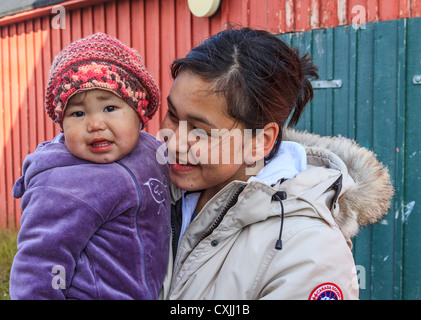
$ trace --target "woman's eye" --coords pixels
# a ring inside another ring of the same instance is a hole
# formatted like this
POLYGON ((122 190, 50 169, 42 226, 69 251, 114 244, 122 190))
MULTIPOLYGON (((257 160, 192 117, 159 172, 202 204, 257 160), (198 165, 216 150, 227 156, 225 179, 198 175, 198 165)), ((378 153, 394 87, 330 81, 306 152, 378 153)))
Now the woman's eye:
POLYGON ((70 115, 73 117, 81 117, 85 115, 85 113, 81 111, 76 111, 78 112, 74 112, 70 115))
POLYGON ((117 107, 115 106, 108 106, 104 108, 104 111, 107 112, 111 112, 117 109, 117 107))
POLYGON ((175 120, 177 118, 175 114, 173 112, 168 109, 167 112, 169 116, 172 120, 175 120))
POLYGON ((209 136, 211 135, 203 129, 197 127, 193 127, 193 131, 196 136, 210 137, 209 136))

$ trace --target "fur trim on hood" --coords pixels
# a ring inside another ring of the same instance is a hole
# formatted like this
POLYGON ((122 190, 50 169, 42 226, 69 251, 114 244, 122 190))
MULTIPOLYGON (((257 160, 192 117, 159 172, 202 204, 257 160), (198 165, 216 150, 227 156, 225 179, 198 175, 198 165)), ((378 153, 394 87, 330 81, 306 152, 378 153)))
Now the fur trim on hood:
POLYGON ((355 182, 352 188, 347 190, 339 197, 339 204, 340 210, 335 220, 345 236, 353 237, 358 231, 360 226, 364 226, 370 223, 376 223, 387 213, 390 208, 390 201, 394 194, 394 189, 391 183, 390 176, 387 168, 381 162, 377 160, 376 156, 372 151, 360 146, 354 141, 344 137, 322 137, 318 135, 302 131, 293 130, 288 128, 283 130, 283 141, 294 141, 299 143, 305 147, 308 153, 315 149, 326 149, 334 153, 345 163, 349 174, 355 182))

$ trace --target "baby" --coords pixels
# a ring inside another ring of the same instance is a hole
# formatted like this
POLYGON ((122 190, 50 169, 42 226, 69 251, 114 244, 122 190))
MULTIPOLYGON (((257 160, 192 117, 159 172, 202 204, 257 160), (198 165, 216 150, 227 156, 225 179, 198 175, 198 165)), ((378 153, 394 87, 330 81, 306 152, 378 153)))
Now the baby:
POLYGON ((159 103, 159 90, 143 64, 138 52, 128 47, 120 41, 102 33, 98 33, 72 43, 55 58, 50 70, 50 77, 46 92, 46 108, 49 115, 60 127, 61 133, 51 141, 41 143, 35 152, 24 159, 22 177, 16 181, 13 190, 14 197, 22 197, 22 212, 21 227, 18 238, 18 251, 13 262, 10 279, 10 295, 12 299, 157 299, 166 273, 169 253, 170 227, 169 167, 158 163, 156 152, 161 144, 155 137, 141 130, 157 110, 159 103))

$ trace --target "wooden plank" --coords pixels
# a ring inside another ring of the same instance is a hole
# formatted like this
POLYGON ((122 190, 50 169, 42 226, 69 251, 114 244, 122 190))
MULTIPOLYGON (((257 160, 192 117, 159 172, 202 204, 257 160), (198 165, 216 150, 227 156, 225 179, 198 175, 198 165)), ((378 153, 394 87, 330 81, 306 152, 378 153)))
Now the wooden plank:
MULTIPOLYGON (((0 160, 2 165, 0 167, 0 228, 5 229, 7 228, 7 218, 6 195, 6 191, 7 187, 6 182, 5 150, 6 146, 6 135, 4 122, 5 110, 4 78, 3 73, 5 68, 1 68, 3 69, 0 73, 0 134, 0 160)), ((5 27, 0 27, 0 64, 3 66, 7 65, 4 60, 3 48, 7 45, 2 43, 7 41, 7 37, 3 37, 5 27)))
POLYGON ((174 0, 161 0, 161 41, 160 45, 162 52, 160 57, 161 61, 160 87, 162 100, 160 108, 154 117, 159 119, 159 124, 161 124, 167 110, 166 99, 169 94, 172 83, 172 79, 170 73, 170 65, 176 57, 176 27, 175 4, 174 0))
MULTIPOLYGON (((41 19, 41 25, 44 41, 42 46, 43 50, 43 67, 44 65, 43 83, 46 84, 48 83, 49 75, 49 69, 53 59, 54 58, 51 53, 51 26, 49 17, 45 17, 41 19)), ((54 138, 55 134, 55 125, 53 121, 47 115, 45 111, 44 113, 45 137, 46 140, 50 140, 54 138)), ((45 93, 45 88, 43 88, 41 92, 45 93)))
POLYGON ((407 53, 407 67, 406 88, 407 92, 406 103, 405 151, 404 199, 403 214, 400 218, 402 219, 404 224, 403 269, 403 286, 404 290, 403 299, 421 299, 421 253, 419 240, 421 232, 421 190, 420 186, 421 178, 421 169, 420 165, 421 161, 421 111, 420 107, 421 95, 421 85, 414 85, 412 81, 414 75, 421 75, 421 42, 419 32, 421 29, 421 18, 408 20, 407 44, 408 48, 407 53))
POLYGON ((83 8, 81 9, 82 19, 82 37, 86 37, 94 33, 93 22, 93 7, 91 6, 89 7, 83 8))
POLYGON ((104 23, 105 27, 105 33, 113 37, 117 37, 118 36, 117 31, 117 5, 115 1, 110 1, 112 2, 107 2, 105 5, 105 19, 104 23))
POLYGON ((71 33, 71 42, 73 42, 82 38, 82 22, 81 13, 80 9, 78 9, 70 11, 71 21, 71 25, 70 29, 71 33))
POLYGON ((267 29, 268 27, 268 5, 267 0, 263 0, 265 1, 250 1, 249 6, 250 6, 249 15, 249 23, 250 27, 260 29, 267 29))
POLYGON ((44 98, 45 88, 43 74, 44 76, 44 69, 50 67, 48 66, 44 67, 43 64, 42 50, 44 41, 43 34, 41 26, 41 19, 35 19, 34 22, 34 41, 35 49, 38 53, 38 58, 36 59, 35 72, 35 81, 36 103, 36 112, 37 134, 37 142, 45 141, 44 119, 45 115, 44 102, 44 98))
POLYGON ((105 32, 105 8, 104 4, 98 4, 93 7, 93 33, 101 32, 105 32))
POLYGON ((379 11, 378 0, 367 0, 367 14, 368 22, 374 22, 379 21, 379 11))
MULTIPOLYGON (((18 76, 19 90, 18 92, 19 102, 18 106, 19 110, 19 116, 17 121, 19 121, 20 129, 19 135, 20 137, 18 146, 16 146, 18 155, 18 157, 14 158, 14 161, 18 167, 18 176, 14 176, 16 181, 22 174, 21 165, 25 156, 29 153, 28 112, 29 114, 28 105, 27 89, 28 87, 27 72, 26 55, 27 57, 25 22, 19 22, 17 25, 17 48, 18 54, 15 58, 18 63, 18 76)), ((20 229, 21 205, 21 199, 17 199, 15 202, 15 227, 20 229)))
MULTIPOLYGON (((369 149, 372 149, 373 143, 372 130, 373 132, 373 101, 374 79, 374 24, 371 23, 366 25, 366 29, 360 30, 357 35, 357 59, 358 61, 356 73, 356 121, 357 125, 356 127, 355 138, 359 144, 369 149)), ((372 273, 371 262, 372 226, 368 226, 361 229, 358 234, 353 240, 354 245, 353 249, 356 265, 360 268, 361 276, 366 276, 360 279, 360 299, 365 300, 370 300, 372 295, 372 283, 371 279, 372 273)))
POLYGON ((268 0, 268 30, 273 33, 281 33, 286 32, 286 5, 285 0, 268 0))
POLYGON ((132 40, 131 38, 132 47, 138 51, 142 57, 144 62, 145 52, 145 15, 144 0, 131 1, 131 10, 132 20, 131 24, 132 40))
POLYGON ((2 63, 3 91, 4 105, 3 103, 4 121, 4 130, 5 134, 4 141, 5 143, 4 148, 3 163, 5 167, 5 198, 6 210, 4 213, 6 216, 6 222, 7 228, 14 229, 14 214, 15 210, 14 205, 14 200, 12 194, 12 189, 14 181, 13 178, 13 169, 12 146, 12 140, 11 133, 12 135, 11 94, 11 79, 10 56, 10 42, 9 27, 2 27, 2 55, 3 59, 2 63))
MULTIPOLYGON (((68 46, 72 41, 72 27, 70 27, 72 23, 72 19, 71 21, 72 16, 71 11, 66 11, 65 16, 66 14, 66 18, 65 19, 68 26, 65 28, 60 30, 61 45, 60 50, 68 46)), ((56 32, 52 31, 51 33, 53 34, 56 32)))
POLYGON ((342 88, 336 89, 331 89, 333 97, 332 126, 332 135, 339 135, 348 136, 350 131, 349 124, 349 96, 351 87, 356 84, 350 81, 350 52, 351 48, 350 43, 350 33, 353 33, 348 26, 334 28, 334 52, 333 56, 334 70, 334 74, 332 78, 342 80, 342 88))
POLYGON ((394 257, 394 275, 393 280, 394 292, 393 299, 398 300, 402 299, 403 291, 402 271, 403 261, 403 244, 404 224, 402 219, 396 219, 396 214, 401 209, 401 216, 403 216, 402 208, 404 207, 404 176, 405 166, 404 158, 406 153, 405 146, 405 131, 406 121, 405 117, 406 111, 406 92, 405 83, 407 63, 406 58, 407 49, 406 45, 407 37, 407 24, 405 20, 397 20, 397 84, 396 91, 397 91, 396 114, 396 142, 395 165, 395 178, 394 176, 396 194, 394 198, 394 206, 390 211, 395 213, 395 232, 394 236, 395 240, 394 257))
MULTIPOLYGON (((313 30, 312 48, 311 55, 315 64, 319 67, 319 80, 333 80, 333 60, 332 56, 333 52, 333 29, 321 29, 319 30, 313 30)), ((322 135, 332 135, 333 94, 332 89, 314 89, 314 98, 311 104, 311 131, 322 135)))
POLYGON ((411 0, 400 0, 399 3, 399 19, 408 18, 411 16, 411 0))
POLYGON ((330 27, 334 27, 338 26, 339 22, 338 17, 338 2, 336 1, 325 0, 321 0, 321 15, 320 19, 321 21, 321 25, 328 28, 330 27))
MULTIPOLYGON (((313 49, 312 45, 313 37, 313 30, 308 32, 301 32, 293 34, 291 37, 290 45, 298 50, 301 56, 308 52, 313 59, 313 49)), ((303 113, 302 114, 298 124, 297 124, 296 128, 300 130, 305 130, 312 131, 312 112, 314 104, 313 102, 307 104, 303 113)), ((317 66, 317 61, 312 60, 317 66)))
POLYGON ((412 18, 417 17, 421 17, 421 0, 411 0, 411 16, 412 18))
MULTIPOLYGON (((13 186, 14 182, 21 176, 20 141, 20 130, 21 126, 19 114, 20 105, 19 96, 19 81, 18 52, 17 25, 9 26, 9 34, 10 40, 9 44, 10 56, 10 80, 11 84, 10 88, 11 98, 10 112, 11 138, 8 143, 12 143, 12 165, 9 167, 12 171, 12 182, 10 186, 13 186)), ((9 222, 12 228, 16 228, 16 218, 14 213, 18 210, 16 201, 13 201, 13 211, 10 213, 9 222)))
POLYGON ((186 56, 192 48, 192 16, 189 10, 188 6, 187 1, 183 0, 177 0, 176 3, 176 39, 175 37, 176 45, 176 56, 177 58, 186 56), (184 36, 177 36, 182 35, 184 36))
POLYGON ((210 24, 210 19, 208 18, 199 18, 193 15, 192 16, 192 47, 198 46, 198 45, 204 41, 211 35, 210 24))
POLYGON ((118 3, 116 12, 117 16, 116 15, 117 29, 117 37, 123 42, 130 47, 132 46, 131 41, 131 21, 130 4, 130 0, 120 0, 118 3))
POLYGON ((399 17, 399 12, 400 0, 390 0, 386 1, 379 1, 379 16, 382 21, 398 19, 399 17))
POLYGON ((295 29, 298 31, 303 31, 308 30, 310 29, 310 25, 311 7, 312 0, 296 0, 295 11, 295 29))
POLYGON ((28 125, 29 145, 28 154, 35 150, 38 143, 37 139, 36 120, 36 103, 35 80, 35 74, 36 58, 35 54, 34 39, 33 22, 32 20, 25 23, 26 27, 26 53, 27 75, 28 82, 27 86, 28 94, 28 125))
MULTIPOLYGON (((161 82, 160 76, 161 70, 161 63, 160 56, 161 52, 160 41, 161 28, 160 23, 160 1, 145 1, 145 12, 148 12, 145 16, 145 33, 146 37, 145 64, 152 76, 159 86, 161 82)), ((159 131, 159 116, 149 121, 147 125, 146 131, 154 135, 159 131)))
MULTIPOLYGON (((389 21, 376 24, 375 31, 374 46, 374 107, 373 130, 373 147, 374 151, 378 156, 379 160, 389 167, 390 174, 393 182, 395 182, 396 171, 394 165, 396 158, 396 122, 397 82, 398 72, 396 63, 398 50, 397 46, 398 40, 398 30, 396 21, 389 21)), ((373 290, 372 294, 374 299, 392 299, 394 295, 393 277, 394 273, 394 227, 395 223, 394 214, 388 213, 381 222, 373 226, 372 264, 373 268, 373 290)), ((392 209, 396 205, 392 201, 392 209)))

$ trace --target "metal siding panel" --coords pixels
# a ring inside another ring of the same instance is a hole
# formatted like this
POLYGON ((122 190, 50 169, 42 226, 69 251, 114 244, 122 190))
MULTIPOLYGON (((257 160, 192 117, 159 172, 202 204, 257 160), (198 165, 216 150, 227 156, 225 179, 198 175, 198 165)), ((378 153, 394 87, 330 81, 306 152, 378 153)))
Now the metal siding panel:
POLYGON ((413 85, 412 80, 414 75, 421 75, 421 42, 420 38, 421 22, 421 18, 408 20, 408 28, 407 47, 408 45, 406 88, 407 92, 406 103, 406 111, 405 146, 404 199, 403 206, 400 218, 404 223, 403 268, 403 298, 408 299, 421 299, 421 248, 420 244, 421 224, 421 207, 420 203, 421 195, 421 166, 421 110, 420 106, 421 96, 421 85, 413 85))

